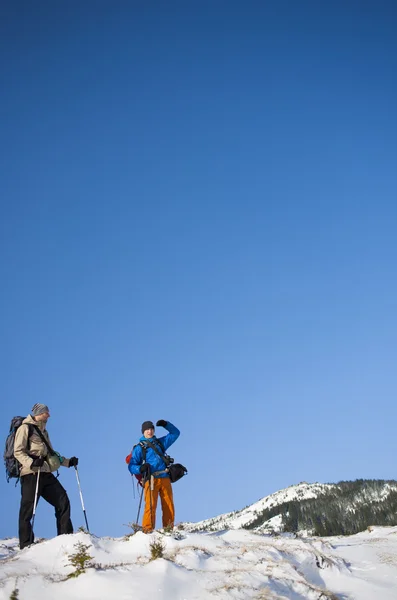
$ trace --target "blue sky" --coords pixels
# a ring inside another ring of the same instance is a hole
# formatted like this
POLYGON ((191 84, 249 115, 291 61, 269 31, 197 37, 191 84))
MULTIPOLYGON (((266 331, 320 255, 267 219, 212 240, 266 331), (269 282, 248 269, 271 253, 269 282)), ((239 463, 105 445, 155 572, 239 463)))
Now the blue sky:
MULTIPOLYGON (((122 535, 138 508, 124 458, 138 438, 142 420, 168 419, 182 430, 171 454, 190 469, 188 477, 174 485, 177 521, 197 520, 240 508, 282 488, 301 481, 333 482, 348 478, 395 478, 397 362, 397 237, 397 74, 396 5, 394 1, 278 2, 49 2, 2 3, 0 25, 1 83, 0 216, 1 344, 0 412, 5 438, 11 416, 28 413, 34 402, 48 403, 52 414, 48 428, 55 447, 66 456, 77 455, 90 528, 99 535, 122 535)), ((20 491, 4 480, 1 484, 0 537, 16 535, 20 491)), ((61 481, 71 495, 74 526, 84 524, 74 474, 62 468, 61 481)), ((54 536, 53 510, 41 502, 36 520, 36 535, 54 536)))

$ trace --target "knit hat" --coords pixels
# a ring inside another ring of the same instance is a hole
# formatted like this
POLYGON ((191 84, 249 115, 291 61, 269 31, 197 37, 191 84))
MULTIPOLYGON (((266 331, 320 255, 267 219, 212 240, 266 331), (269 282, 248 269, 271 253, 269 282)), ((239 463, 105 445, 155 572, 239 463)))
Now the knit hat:
POLYGON ((154 428, 154 425, 152 421, 145 421, 142 425, 141 430, 143 435, 144 431, 145 431, 151 428, 155 429, 154 428))
POLYGON ((44 404, 38 403, 37 403, 32 407, 31 411, 31 415, 33 416, 37 416, 45 413, 49 413, 50 412, 48 406, 44 404))

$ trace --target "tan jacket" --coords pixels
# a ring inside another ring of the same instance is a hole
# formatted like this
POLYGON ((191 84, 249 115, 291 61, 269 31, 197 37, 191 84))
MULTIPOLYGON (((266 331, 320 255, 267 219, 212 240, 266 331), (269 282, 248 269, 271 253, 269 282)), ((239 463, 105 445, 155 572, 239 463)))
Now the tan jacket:
MULTIPOLYGON (((16 431, 14 447, 14 456, 21 465, 20 476, 35 473, 40 469, 31 468, 33 460, 32 456, 37 457, 47 457, 48 453, 47 447, 34 428, 29 438, 29 430, 28 423, 39 427, 43 435, 52 449, 53 447, 47 431, 43 422, 36 422, 31 415, 25 418, 20 427, 16 431)), ((46 460, 40 470, 42 472, 51 472, 51 469, 46 460)), ((62 457, 62 466, 69 467, 69 459, 62 457)))

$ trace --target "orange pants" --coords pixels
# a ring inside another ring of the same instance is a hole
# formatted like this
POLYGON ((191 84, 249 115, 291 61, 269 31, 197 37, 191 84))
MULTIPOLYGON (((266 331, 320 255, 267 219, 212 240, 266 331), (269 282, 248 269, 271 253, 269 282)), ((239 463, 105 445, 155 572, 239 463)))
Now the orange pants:
POLYGON ((158 497, 160 494, 162 513, 162 521, 163 527, 170 526, 174 526, 175 512, 174 506, 172 485, 169 477, 165 477, 161 478, 153 478, 152 480, 154 489, 151 491, 151 482, 147 481, 144 488, 145 506, 143 516, 142 528, 144 532, 148 533, 155 529, 156 512, 158 497))

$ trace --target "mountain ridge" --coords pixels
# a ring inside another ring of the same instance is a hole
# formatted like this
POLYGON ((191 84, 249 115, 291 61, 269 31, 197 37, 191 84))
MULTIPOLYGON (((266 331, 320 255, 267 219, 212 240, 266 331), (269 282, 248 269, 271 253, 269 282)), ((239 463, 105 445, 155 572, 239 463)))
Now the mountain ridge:
POLYGON ((397 481, 393 480, 358 479, 354 481, 341 481, 337 483, 313 483, 301 482, 269 495, 242 509, 223 514, 195 523, 186 523, 185 528, 191 532, 206 531, 219 531, 225 529, 246 529, 262 533, 292 533, 322 536, 333 535, 350 535, 363 531, 370 525, 387 526, 397 525, 397 481))

